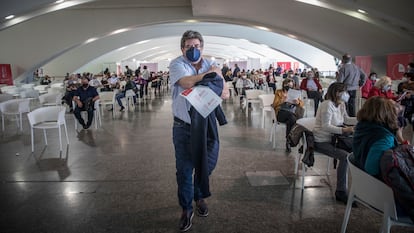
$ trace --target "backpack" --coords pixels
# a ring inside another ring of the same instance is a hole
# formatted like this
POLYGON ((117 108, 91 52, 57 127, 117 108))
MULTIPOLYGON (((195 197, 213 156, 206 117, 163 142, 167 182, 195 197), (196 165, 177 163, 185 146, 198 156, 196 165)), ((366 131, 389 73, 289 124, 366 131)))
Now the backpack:
POLYGON ((393 189, 395 199, 401 206, 409 217, 414 221, 414 147, 410 145, 398 145, 398 146, 390 150, 385 151, 380 161, 381 175, 385 183, 393 189))

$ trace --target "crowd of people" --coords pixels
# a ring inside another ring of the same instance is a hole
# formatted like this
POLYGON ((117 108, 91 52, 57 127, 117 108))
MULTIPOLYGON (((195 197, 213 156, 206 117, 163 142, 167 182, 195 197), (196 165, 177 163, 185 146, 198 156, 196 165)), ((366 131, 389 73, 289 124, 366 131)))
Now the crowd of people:
MULTIPOLYGON (((199 85, 218 86, 216 94, 224 99, 228 97, 225 82, 231 82, 234 86, 235 94, 242 97, 247 89, 260 89, 269 88, 275 95, 272 106, 275 112, 276 120, 286 124, 285 136, 288 137, 297 120, 304 116, 304 102, 302 98, 288 99, 289 92, 295 90, 306 93, 307 98, 313 99, 315 123, 313 133, 315 151, 322 153, 339 161, 337 168, 337 178, 335 194, 336 200, 346 204, 348 200, 348 156, 353 152, 352 160, 357 166, 379 179, 383 179, 380 168, 380 161, 385 151, 392 149, 402 144, 410 144, 403 136, 403 130, 409 123, 413 125, 414 101, 414 64, 410 63, 396 93, 392 89, 392 81, 390 77, 384 76, 379 78, 375 71, 367 75, 353 63, 350 54, 345 54, 342 58, 342 62, 336 74, 336 79, 327 89, 325 93, 320 81, 318 69, 290 70, 283 71, 281 67, 246 71, 234 64, 233 69, 224 64, 221 69, 212 61, 202 58, 203 38, 197 31, 186 31, 181 42, 182 55, 170 63, 174 119, 173 132, 177 172, 178 198, 182 211, 179 228, 182 232, 191 229, 194 212, 205 218, 209 212, 206 200, 210 195, 208 188, 208 177, 214 169, 217 162, 219 149, 216 118, 220 125, 225 124, 226 120, 219 107, 208 121, 203 121, 180 93, 184 90, 199 85), (333 142, 341 135, 352 139, 353 144, 340 147, 333 142), (208 145, 203 145, 208 149, 201 151, 194 147, 203 137, 209 137, 208 145), (211 127, 206 135, 200 135, 199 131, 193 129, 199 125, 211 127), (356 97, 359 89, 363 103, 362 108, 357 112, 356 97), (278 90, 276 76, 282 76, 282 82, 278 90), (207 164, 199 164, 194 162, 206 159, 207 164), (191 203, 195 202, 195 212, 191 203)), ((147 65, 134 71, 125 65, 125 73, 118 75, 106 69, 100 77, 89 73, 68 75, 65 79, 66 93, 62 100, 66 103, 84 129, 88 129, 93 119, 93 110, 94 102, 99 99, 99 92, 117 90, 116 99, 121 111, 125 111, 122 101, 128 91, 134 91, 134 99, 147 97, 149 82, 155 92, 161 92, 161 82, 169 80, 170 72, 149 72, 147 65), (86 122, 80 115, 80 111, 87 111, 88 117, 86 122), (76 103, 72 110, 72 102, 76 103)), ((45 77, 42 81, 45 85, 50 84, 50 77, 45 77)), ((286 139, 286 152, 291 153, 290 145, 286 139)))

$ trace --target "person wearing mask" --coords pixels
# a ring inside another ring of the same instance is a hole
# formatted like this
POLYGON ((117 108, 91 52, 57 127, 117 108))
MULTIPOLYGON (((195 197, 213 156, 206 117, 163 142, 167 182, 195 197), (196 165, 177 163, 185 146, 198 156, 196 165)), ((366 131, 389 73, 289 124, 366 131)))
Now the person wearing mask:
MULTIPOLYGON (((293 126, 299 118, 303 117, 303 112, 304 112, 303 108, 304 104, 302 100, 298 98, 292 100, 288 100, 288 93, 289 89, 293 88, 295 82, 291 79, 287 78, 282 81, 282 89, 276 90, 274 100, 272 106, 274 108, 275 114, 277 117, 277 122, 281 122, 286 124, 286 133, 285 137, 287 138, 293 126)), ((286 152, 291 152, 290 144, 286 140, 286 152)))
MULTIPOLYGON (((135 93, 137 88, 135 82, 134 83, 128 75, 126 78, 125 85, 122 85, 119 93, 116 94, 115 98, 118 104, 121 108, 120 110, 121 112, 124 111, 125 108, 122 103, 122 98, 125 98, 126 94, 126 92, 129 90, 133 90, 135 93)), ((136 94, 135 96, 134 94, 133 99, 134 104, 136 104, 136 94)))
POLYGON ((339 160, 339 164, 337 168, 337 185, 335 193, 336 200, 346 204, 348 199, 347 188, 348 181, 347 178, 347 169, 348 171, 347 157, 349 152, 343 149, 338 148, 332 144, 332 137, 335 133, 339 135, 346 134, 352 134, 354 130, 354 126, 347 126, 344 124, 352 125, 356 124, 356 117, 349 117, 346 111, 345 103, 348 101, 349 97, 345 84, 336 82, 329 86, 325 99, 320 105, 317 112, 315 122, 315 126, 313 130, 314 140, 314 147, 315 151, 322 153, 328 156, 339 160))
POLYGON ((361 88, 361 96, 363 99, 367 99, 369 94, 369 93, 373 87, 377 79, 377 74, 375 72, 371 72, 369 75, 368 79, 366 80, 364 84, 361 88))
POLYGON ((314 72, 312 71, 308 71, 306 75, 306 79, 303 79, 300 86, 300 89, 305 90, 307 94, 307 97, 314 100, 314 115, 315 117, 319 106, 319 102, 323 101, 322 95, 323 97, 323 90, 321 85, 318 79, 314 79, 314 72))
POLYGON ((100 80, 96 78, 98 77, 94 75, 92 79, 92 80, 89 81, 89 85, 96 88, 101 88, 103 86, 100 80))
POLYGON ((83 127, 83 129, 87 129, 91 126, 94 115, 94 105, 95 101, 99 99, 99 96, 97 91, 95 87, 89 86, 89 80, 85 77, 83 77, 81 81, 81 86, 78 88, 74 94, 73 101, 76 103, 75 108, 73 113, 79 122, 83 127), (86 124, 81 116, 81 111, 87 111, 87 117, 88 119, 86 124))
POLYGON ((189 30, 182 35, 180 47, 181 47, 182 55, 171 61, 169 66, 170 70, 170 78, 172 90, 173 134, 173 142, 175 150, 176 166, 176 176, 178 188, 178 198, 182 211, 178 229, 182 232, 188 231, 191 227, 195 211, 199 217, 208 217, 209 210, 205 199, 211 195, 208 189, 208 177, 212 172, 216 165, 218 159, 219 145, 216 118, 220 124, 225 124, 225 122, 220 122, 219 115, 214 111, 207 116, 208 122, 205 127, 209 129, 206 135, 195 129, 205 120, 193 116, 197 116, 192 105, 180 94, 185 90, 192 88, 197 84, 205 81, 209 77, 214 79, 216 85, 213 89, 209 84, 210 89, 219 95, 214 89, 219 91, 223 99, 229 98, 229 91, 221 74, 221 70, 212 60, 202 57, 204 45, 204 41, 202 35, 196 31, 189 30), (194 152, 198 149, 193 144, 201 145, 204 140, 208 143, 200 154, 194 152), (205 169, 204 173, 200 173, 197 161, 201 160, 205 163, 200 166, 205 169), (195 201, 196 209, 194 212, 192 203, 193 199, 195 201), (204 186, 202 181, 206 181, 207 186, 204 186), (208 140, 204 138, 201 137, 207 136, 208 140), (207 180, 201 179, 203 176, 207 180))
POLYGON ((344 54, 342 58, 342 63, 341 67, 338 71, 337 82, 346 84, 348 93, 349 95, 349 99, 347 105, 347 109, 348 115, 354 117, 355 115, 355 110, 356 92, 359 88, 361 86, 365 83, 365 78, 366 76, 362 69, 357 66, 352 62, 352 57, 348 54, 344 54))
MULTIPOLYGON (((404 108, 400 105, 401 104, 396 102, 399 97, 393 94, 392 90, 391 89, 392 85, 392 81, 390 77, 384 76, 383 76, 376 82, 374 86, 369 93, 368 98, 375 96, 385 97, 386 98, 392 100, 396 109, 398 110, 398 124, 399 128, 397 132, 397 138, 400 143, 408 144, 407 143, 409 142, 403 138, 403 132, 402 134, 403 129, 406 125, 406 122, 404 116, 404 108)), ((405 95, 400 98, 402 99, 397 101, 399 101, 407 99, 407 100, 411 98, 411 94, 407 93, 405 95)))
POLYGON ((300 83, 299 78, 298 76, 294 74, 293 70, 289 70, 288 72, 288 76, 286 76, 294 81, 294 84, 293 89, 299 90, 300 88, 300 83))

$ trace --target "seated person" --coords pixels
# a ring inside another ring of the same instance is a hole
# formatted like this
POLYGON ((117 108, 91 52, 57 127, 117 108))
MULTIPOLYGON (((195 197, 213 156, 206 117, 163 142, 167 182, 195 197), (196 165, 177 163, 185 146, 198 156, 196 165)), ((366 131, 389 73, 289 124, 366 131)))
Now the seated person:
POLYGON ((119 88, 119 85, 120 81, 116 74, 114 72, 111 77, 108 79, 109 87, 111 90, 119 88))
POLYGON ((73 101, 75 102, 76 106, 74 110, 74 114, 77 119, 84 129, 88 129, 90 126, 92 122, 94 115, 94 102, 99 99, 99 96, 95 87, 89 86, 89 80, 85 77, 83 77, 81 81, 81 86, 77 89, 75 95, 74 93, 73 101), (81 116, 81 111, 87 111, 88 119, 87 123, 86 124, 81 116))
POLYGON ((65 103, 69 106, 70 110, 70 112, 73 112, 73 108, 72 101, 78 87, 77 86, 73 81, 69 80, 67 84, 65 94, 62 98, 62 104, 65 103))
MULTIPOLYGON (((295 82, 291 79, 287 78, 282 81, 282 89, 276 90, 274 100, 272 106, 274 108, 275 114, 277 117, 277 122, 281 122, 286 124, 286 139, 289 134, 293 126, 299 118, 303 117, 303 112, 304 112, 303 108, 304 104, 302 100, 298 99, 292 100, 292 102, 287 102, 287 95, 290 88, 293 88, 295 82)), ((286 152, 291 152, 290 144, 286 140, 286 152)))
POLYGON ((48 85, 52 82, 49 76, 47 75, 40 81, 40 85, 48 85))
MULTIPOLYGON (((134 93, 136 89, 136 85, 135 82, 132 81, 129 76, 127 76, 125 85, 121 86, 122 89, 121 89, 119 93, 116 94, 115 99, 116 99, 118 103, 121 108, 120 111, 124 111, 125 108, 122 103, 121 99, 124 98, 125 98, 126 92, 129 90, 134 90, 134 93)), ((136 102, 136 95, 134 95, 133 97, 134 105, 136 102)))
POLYGON ((345 103, 348 103, 349 95, 346 89, 346 85, 342 83, 333 83, 328 88, 325 101, 321 103, 317 112, 315 122, 315 126, 313 130, 315 151, 322 153, 328 156, 339 160, 339 164, 337 170, 337 185, 335 194, 336 200, 346 204, 348 199, 347 190, 347 169, 348 171, 347 157, 349 152, 343 149, 338 148, 332 144, 332 136, 335 134, 348 134, 353 132, 354 128, 351 126, 344 126, 345 123, 355 124, 356 120, 355 117, 349 117, 346 110, 345 103))
MULTIPOLYGON (((398 112, 393 102, 389 99, 377 96, 368 99, 360 110, 357 115, 358 123, 355 128, 353 146, 353 155, 350 159, 350 161, 362 170, 382 181, 385 174, 382 174, 381 169, 381 160, 387 150, 392 149, 398 146, 396 133, 399 129, 397 122, 398 112)), ((412 201, 408 195, 398 195, 400 188, 394 189, 396 201, 395 199, 397 212, 399 216, 405 216, 408 214, 413 220, 413 206, 406 203, 412 203, 412 201)))
POLYGON ((376 82, 377 78, 377 74, 375 72, 371 72, 373 73, 370 73, 368 78, 365 82, 363 86, 361 88, 361 97, 365 99, 367 99, 370 92, 376 82))
POLYGON ((314 75, 315 76, 313 71, 308 71, 306 75, 306 79, 303 79, 300 86, 300 89, 305 90, 307 93, 307 97, 314 100, 314 115, 315 117, 319 106, 319 102, 323 101, 322 95, 323 97, 323 90, 321 85, 318 79, 314 79, 314 75))
POLYGON ((396 136, 396 133, 398 129, 397 118, 398 115, 394 103, 390 100, 386 98, 376 96, 368 99, 357 114, 358 124, 356 125, 353 139, 353 156, 352 160, 356 166, 364 170, 368 173, 379 178, 380 168, 380 159, 383 154, 383 152, 394 147, 398 144, 396 136))
POLYGON ((101 82, 97 77, 95 74, 92 79, 92 80, 89 81, 89 85, 96 88, 101 88, 103 86, 101 82))
MULTIPOLYGON (((402 129, 406 126, 406 122, 404 116, 404 110, 402 106, 398 103, 394 101, 398 99, 398 96, 394 95, 391 89, 392 83, 392 81, 390 77, 384 76, 377 80, 374 86, 369 93, 368 98, 375 96, 385 97, 385 98, 389 99, 393 102, 395 107, 399 110, 398 113, 398 121, 399 129, 397 132, 397 138, 399 142, 404 143, 408 143, 408 141, 403 138, 402 129)), ((411 94, 407 94, 402 98, 405 99, 410 99, 411 94)))
POLYGON ((102 85, 101 92, 104 91, 112 91, 112 88, 111 90, 109 82, 108 80, 109 74, 105 74, 102 79, 101 83, 102 85))

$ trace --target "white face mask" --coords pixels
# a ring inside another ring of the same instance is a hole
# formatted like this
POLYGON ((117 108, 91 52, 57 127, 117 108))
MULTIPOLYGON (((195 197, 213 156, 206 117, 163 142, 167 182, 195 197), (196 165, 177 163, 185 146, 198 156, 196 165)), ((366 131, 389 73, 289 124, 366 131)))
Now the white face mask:
POLYGON ((402 80, 402 82, 405 82, 409 80, 405 77, 403 77, 402 80))
POLYGON ((343 91, 340 97, 341 100, 346 103, 348 102, 350 97, 348 93, 348 92, 345 91, 344 93, 343 91))
POLYGON ((386 92, 390 90, 391 88, 391 86, 389 85, 387 85, 383 87, 383 90, 386 92))

